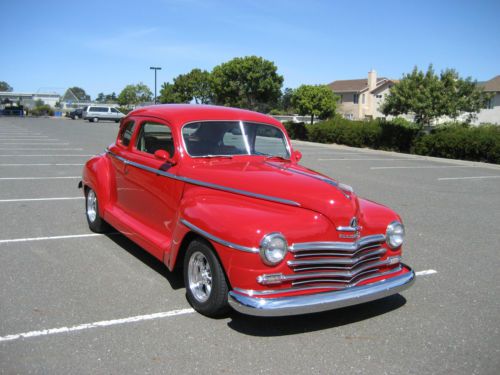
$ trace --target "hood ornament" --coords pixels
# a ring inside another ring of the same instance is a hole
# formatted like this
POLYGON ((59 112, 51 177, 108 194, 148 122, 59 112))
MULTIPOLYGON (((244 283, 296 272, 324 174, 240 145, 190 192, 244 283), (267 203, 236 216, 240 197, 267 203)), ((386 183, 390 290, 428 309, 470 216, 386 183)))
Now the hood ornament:
POLYGON ((340 232, 350 232, 347 234, 343 233, 339 234, 339 238, 344 238, 355 239, 360 237, 360 232, 362 228, 362 227, 358 225, 358 219, 354 216, 350 221, 349 226, 340 226, 336 227, 336 230, 340 232))

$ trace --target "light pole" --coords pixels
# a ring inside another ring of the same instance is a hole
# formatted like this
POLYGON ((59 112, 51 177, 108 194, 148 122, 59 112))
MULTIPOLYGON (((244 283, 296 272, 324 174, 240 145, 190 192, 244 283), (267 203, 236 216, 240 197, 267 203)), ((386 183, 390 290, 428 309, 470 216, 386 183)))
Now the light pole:
POLYGON ((155 83, 154 100, 154 104, 157 104, 157 70, 161 70, 163 68, 159 67, 150 67, 151 70, 154 70, 155 74, 155 83))

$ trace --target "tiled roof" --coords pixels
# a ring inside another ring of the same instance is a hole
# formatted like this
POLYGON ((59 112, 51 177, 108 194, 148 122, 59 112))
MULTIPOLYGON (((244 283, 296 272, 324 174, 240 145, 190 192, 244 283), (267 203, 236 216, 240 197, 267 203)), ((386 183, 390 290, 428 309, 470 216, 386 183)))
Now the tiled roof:
POLYGON ((483 87, 484 91, 491 92, 500 92, 500 75, 497 76, 488 81, 479 83, 477 84, 483 87))
MULTIPOLYGON (((358 92, 362 91, 368 87, 368 79, 355 79, 353 80, 338 80, 331 83, 327 85, 335 92, 358 92)), ((388 79, 383 77, 377 78, 377 86, 383 81, 388 79)))

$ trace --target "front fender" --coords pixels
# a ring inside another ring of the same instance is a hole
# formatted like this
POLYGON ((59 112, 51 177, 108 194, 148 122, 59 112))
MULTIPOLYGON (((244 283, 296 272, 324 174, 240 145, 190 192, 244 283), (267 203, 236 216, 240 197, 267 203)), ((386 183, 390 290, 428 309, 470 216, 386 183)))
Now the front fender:
POLYGON ((113 174, 114 173, 110 159, 105 153, 94 157, 87 161, 83 169, 82 178, 83 186, 92 188, 96 192, 99 202, 99 215, 105 218, 105 212, 110 203, 113 201, 116 190, 113 174))
POLYGON ((256 281, 256 277, 264 273, 287 272, 286 259, 277 266, 268 266, 263 263, 258 252, 260 242, 267 233, 280 232, 287 238, 289 245, 295 242, 318 241, 328 238, 328 234, 334 232, 333 226, 329 220, 319 213, 305 209, 243 196, 231 193, 193 186, 187 186, 184 193, 179 212, 179 223, 173 237, 173 245, 166 263, 170 269, 174 268, 184 237, 193 230, 182 224, 183 220, 198 228, 214 237, 245 248, 254 249, 253 252, 236 249, 204 236, 214 247, 228 277, 230 284, 234 287, 250 289, 263 289, 256 281))

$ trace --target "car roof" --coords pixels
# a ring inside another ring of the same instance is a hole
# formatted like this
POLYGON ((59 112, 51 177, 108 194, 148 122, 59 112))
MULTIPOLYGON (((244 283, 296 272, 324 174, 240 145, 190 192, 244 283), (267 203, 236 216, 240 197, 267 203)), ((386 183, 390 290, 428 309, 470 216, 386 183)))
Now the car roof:
POLYGON ((213 121, 217 120, 232 121, 236 121, 240 120, 272 124, 283 128, 282 124, 274 118, 260 113, 242 109, 227 107, 208 105, 186 104, 165 104, 142 107, 130 112, 128 116, 150 116, 160 118, 165 120, 170 124, 174 126, 180 126, 188 122, 199 121, 213 121))

